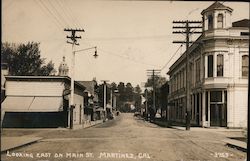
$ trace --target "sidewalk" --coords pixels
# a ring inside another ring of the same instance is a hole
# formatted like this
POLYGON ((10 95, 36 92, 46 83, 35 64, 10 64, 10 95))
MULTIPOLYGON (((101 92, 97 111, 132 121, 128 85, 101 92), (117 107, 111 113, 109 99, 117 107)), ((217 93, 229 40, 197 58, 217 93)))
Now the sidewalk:
POLYGON ((9 150, 12 150, 16 148, 31 144, 36 142, 42 139, 41 137, 28 136, 27 134, 27 136, 15 137, 9 137, 5 136, 1 137, 1 153, 5 152, 9 150))
MULTIPOLYGON (((247 150, 247 144, 246 142, 233 139, 230 138, 245 137, 243 134, 243 129, 232 129, 224 127, 211 127, 207 128, 199 127, 190 127, 190 132, 210 132, 224 135, 226 139, 222 140, 225 144, 231 147, 236 148, 242 151, 246 152, 247 150)), ((165 122, 157 120, 156 121, 152 123, 163 127, 165 127, 172 128, 177 130, 186 131, 186 127, 182 126, 174 125, 169 125, 165 122)))
MULTIPOLYGON (((230 146, 228 147, 236 148, 242 151, 247 152, 247 144, 246 142, 233 139, 229 139, 232 137, 243 137, 242 131, 244 130, 240 129, 230 129, 221 127, 215 128, 210 128, 194 127, 190 127, 190 131, 206 131, 208 132, 219 133, 224 135, 228 138, 223 140, 221 140, 227 144, 224 144, 230 146)), ((180 130, 186 131, 186 129, 185 127, 175 126, 170 126, 170 127, 175 129, 180 130)))

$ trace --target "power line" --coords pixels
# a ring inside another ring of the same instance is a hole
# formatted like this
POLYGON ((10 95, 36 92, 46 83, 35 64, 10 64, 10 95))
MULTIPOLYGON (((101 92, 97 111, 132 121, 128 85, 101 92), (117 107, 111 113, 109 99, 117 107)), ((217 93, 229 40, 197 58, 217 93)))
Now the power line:
POLYGON ((55 6, 53 5, 52 1, 48 0, 48 5, 50 5, 53 9, 54 10, 56 15, 59 17, 60 17, 60 18, 64 23, 64 25, 65 23, 68 27, 69 25, 67 21, 64 17, 65 16, 60 15, 62 14, 60 13, 59 12, 55 6))
POLYGON ((63 5, 61 0, 56 1, 58 0, 53 1, 58 4, 57 6, 61 9, 62 13, 66 16, 64 17, 67 17, 70 21, 71 19, 75 27, 79 27, 82 28, 82 26, 78 25, 76 21, 75 20, 74 16, 72 16, 70 10, 69 11, 67 7, 65 7, 64 3, 63 5))
MULTIPOLYGON (((70 4, 67 5, 66 3, 65 5, 66 1, 66 0, 62 1, 61 2, 62 2, 62 6, 68 6, 64 8, 67 9, 64 11, 68 10, 69 15, 71 18, 76 24, 77 25, 79 26, 77 27, 84 28, 80 25, 82 24, 75 18, 75 15, 74 17, 71 11, 73 10, 70 5, 70 4), (64 1, 64 4, 63 3, 64 1)), ((58 1, 60 2, 60 0, 58 1)))
POLYGON ((98 50, 102 51, 108 54, 119 57, 120 58, 129 60, 133 62, 141 64, 148 65, 156 67, 156 65, 151 64, 144 62, 129 58, 130 57, 125 57, 118 54, 113 53, 109 51, 104 50, 99 47, 98 46, 98 50))
POLYGON ((128 37, 112 37, 108 38, 104 37, 99 37, 86 39, 86 40, 99 41, 106 41, 121 40, 138 40, 153 39, 173 39, 173 35, 150 35, 146 36, 142 36, 128 37))
POLYGON ((58 17, 54 15, 54 13, 44 4, 42 0, 38 0, 35 2, 40 2, 41 5, 48 11, 55 21, 55 23, 56 21, 58 26, 59 24, 58 28, 59 26, 60 30, 63 28, 64 28, 64 26, 61 22, 59 18, 58 20, 58 17))
POLYGON ((176 51, 171 57, 169 60, 161 69, 162 70, 167 66, 174 57, 175 55, 183 45, 182 43, 180 46, 176 51))

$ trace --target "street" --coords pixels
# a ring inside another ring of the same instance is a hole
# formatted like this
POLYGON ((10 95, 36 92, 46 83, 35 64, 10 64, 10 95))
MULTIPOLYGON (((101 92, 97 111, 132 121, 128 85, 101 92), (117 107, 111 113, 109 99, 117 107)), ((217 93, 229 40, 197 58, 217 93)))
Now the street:
POLYGON ((214 132, 214 130, 207 129, 195 130, 186 131, 170 128, 163 128, 133 116, 133 114, 122 114, 114 119, 90 128, 76 130, 60 129, 2 129, 2 136, 21 136, 25 135, 30 136, 42 137, 43 139, 36 143, 13 150, 5 152, 2 156, 2 161, 71 161, 103 161, 107 160, 116 161, 134 160, 139 161, 219 161, 243 161, 246 157, 246 153, 226 146, 222 140, 226 138, 226 135, 222 132, 214 132))

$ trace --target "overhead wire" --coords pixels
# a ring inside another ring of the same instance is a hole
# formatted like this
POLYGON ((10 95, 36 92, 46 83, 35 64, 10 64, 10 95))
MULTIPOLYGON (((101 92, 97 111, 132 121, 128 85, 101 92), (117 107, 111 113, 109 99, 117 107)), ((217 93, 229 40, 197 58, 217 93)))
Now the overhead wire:
POLYGON ((41 7, 43 11, 47 14, 48 14, 49 11, 49 14, 49 15, 53 17, 54 22, 61 31, 64 27, 62 23, 58 18, 58 17, 55 16, 50 10, 43 2, 42 0, 35 0, 35 2, 39 5, 40 9, 41 7), (45 10, 44 9, 48 11, 48 12, 44 11, 45 10))
POLYGON ((64 22, 63 23, 69 27, 70 26, 66 19, 64 18, 66 17, 61 15, 63 14, 59 13, 59 12, 57 8, 56 8, 52 2, 52 1, 49 0, 47 1, 49 6, 51 6, 55 13, 59 18, 60 19, 64 22))
POLYGON ((72 11, 71 13, 72 9, 70 5, 71 4, 66 4, 66 0, 57 0, 62 3, 60 4, 63 6, 68 6, 63 8, 65 8, 65 12, 66 10, 69 14, 69 15, 74 22, 78 27, 83 28, 83 27, 80 22, 79 22, 75 16, 74 17, 72 11))
POLYGON ((107 54, 111 55, 124 59, 126 59, 133 62, 145 65, 150 65, 151 66, 158 67, 156 65, 147 63, 145 62, 140 61, 135 59, 131 59, 130 57, 125 57, 118 54, 116 54, 106 50, 100 49, 100 47, 98 47, 98 50, 102 51, 107 54))
POLYGON ((64 7, 68 5, 64 4, 61 3, 64 3, 60 0, 56 0, 54 1, 61 10, 61 11, 64 15, 66 18, 67 19, 71 20, 71 22, 73 25, 73 26, 77 28, 77 27, 81 27, 80 26, 76 20, 75 22, 75 18, 72 14, 68 8, 69 7, 64 7))
POLYGON ((176 54, 180 49, 183 45, 182 43, 180 46, 176 51, 171 57, 168 61, 160 70, 162 71, 170 62, 174 57, 176 54))

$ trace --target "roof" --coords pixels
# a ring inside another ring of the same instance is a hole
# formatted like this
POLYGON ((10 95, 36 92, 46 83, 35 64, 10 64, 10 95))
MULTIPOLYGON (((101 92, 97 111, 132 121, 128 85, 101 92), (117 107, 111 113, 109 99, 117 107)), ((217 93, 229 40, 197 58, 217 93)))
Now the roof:
POLYGON ((234 10, 232 8, 228 7, 217 1, 215 2, 207 8, 202 11, 201 14, 203 14, 205 12, 218 9, 220 9, 227 10, 231 12, 234 10))
POLYGON ((95 93, 95 88, 96 82, 94 81, 77 81, 78 83, 86 87, 86 90, 92 94, 93 96, 95 93))
POLYGON ((232 27, 248 27, 249 29, 250 25, 250 20, 248 19, 243 19, 232 23, 232 27))
MULTIPOLYGON (((67 76, 5 76, 7 82, 8 81, 60 81, 58 82, 62 81, 70 84, 71 80, 71 78, 67 76)), ((83 90, 87 89, 86 88, 84 85, 80 84, 76 81, 73 83, 79 88, 83 90)))

